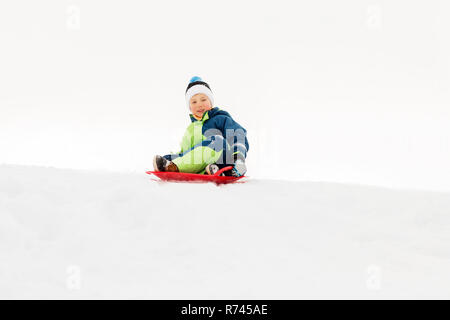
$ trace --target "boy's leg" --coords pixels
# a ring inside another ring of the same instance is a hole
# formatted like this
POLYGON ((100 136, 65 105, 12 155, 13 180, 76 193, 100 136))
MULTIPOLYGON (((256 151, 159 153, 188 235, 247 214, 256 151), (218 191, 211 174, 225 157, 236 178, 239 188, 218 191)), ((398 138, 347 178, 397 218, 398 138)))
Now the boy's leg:
POLYGON ((180 154, 170 154, 162 156, 167 160, 172 161, 177 158, 180 157, 180 154))
POLYGON ((225 175, 229 175, 237 177, 244 175, 247 171, 247 167, 246 166, 245 161, 247 154, 247 149, 244 143, 236 142, 235 143, 231 145, 230 150, 231 148, 230 154, 232 154, 232 160, 231 160, 233 167, 233 169, 224 173, 225 175))
POLYGON ((231 149, 225 139, 219 135, 213 135, 208 139, 203 141, 184 153, 180 155, 172 160, 177 166, 180 172, 198 173, 203 171, 208 164, 217 163, 224 166, 226 164, 227 154, 229 154, 231 149))
POLYGON ((238 159, 242 159, 240 160, 245 161, 247 154, 247 150, 244 144, 240 143, 236 143, 231 146, 231 148, 232 158, 233 163, 238 159))

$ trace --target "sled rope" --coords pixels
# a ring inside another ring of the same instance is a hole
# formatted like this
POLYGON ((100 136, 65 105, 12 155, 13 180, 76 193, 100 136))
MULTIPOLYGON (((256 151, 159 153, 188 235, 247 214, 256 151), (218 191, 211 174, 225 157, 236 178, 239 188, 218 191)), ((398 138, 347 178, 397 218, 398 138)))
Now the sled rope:
POLYGON ((214 176, 218 176, 222 173, 226 171, 234 169, 233 168, 233 166, 228 166, 226 167, 225 167, 221 169, 214 174, 214 176))

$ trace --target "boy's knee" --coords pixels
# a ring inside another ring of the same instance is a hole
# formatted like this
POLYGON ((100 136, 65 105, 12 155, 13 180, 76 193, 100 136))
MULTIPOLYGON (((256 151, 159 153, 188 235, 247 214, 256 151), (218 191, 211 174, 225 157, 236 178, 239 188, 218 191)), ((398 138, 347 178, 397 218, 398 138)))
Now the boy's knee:
POLYGON ((245 144, 238 142, 236 143, 235 143, 230 147, 232 151, 233 154, 238 154, 244 158, 245 159, 247 155, 247 149, 245 145, 245 144))
POLYGON ((222 150, 226 149, 226 140, 220 135, 214 135, 209 138, 210 142, 211 141, 208 146, 209 147, 217 152, 222 150))
POLYGON ((176 154, 167 154, 169 155, 164 155, 163 158, 165 158, 167 160, 172 161, 180 156, 176 154))

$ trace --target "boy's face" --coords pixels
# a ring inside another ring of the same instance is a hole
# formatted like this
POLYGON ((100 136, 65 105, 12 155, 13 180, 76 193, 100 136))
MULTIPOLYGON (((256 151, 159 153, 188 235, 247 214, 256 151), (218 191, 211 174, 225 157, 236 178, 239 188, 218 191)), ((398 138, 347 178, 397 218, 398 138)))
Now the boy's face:
POLYGON ((200 120, 205 112, 212 109, 211 103, 208 97, 204 94, 199 93, 193 96, 190 101, 190 109, 195 118, 199 119, 200 120))

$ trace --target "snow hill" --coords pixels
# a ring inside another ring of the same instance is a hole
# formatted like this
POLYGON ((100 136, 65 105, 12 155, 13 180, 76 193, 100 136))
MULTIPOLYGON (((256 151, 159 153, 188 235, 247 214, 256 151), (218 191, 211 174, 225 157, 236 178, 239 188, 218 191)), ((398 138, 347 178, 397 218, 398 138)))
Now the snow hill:
POLYGON ((175 298, 179 299, 216 298, 294 299, 305 298, 450 298, 450 194, 315 182, 295 182, 249 179, 246 183, 220 186, 212 184, 172 184, 153 181, 147 174, 125 174, 2 165, 0 169, 0 298, 60 298, 64 299, 93 298, 175 298))

